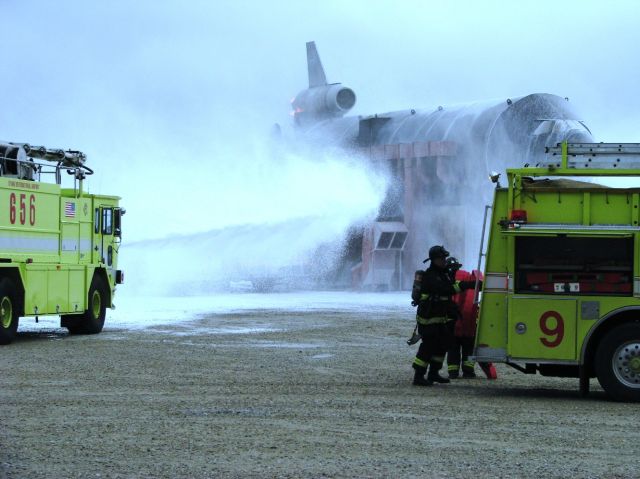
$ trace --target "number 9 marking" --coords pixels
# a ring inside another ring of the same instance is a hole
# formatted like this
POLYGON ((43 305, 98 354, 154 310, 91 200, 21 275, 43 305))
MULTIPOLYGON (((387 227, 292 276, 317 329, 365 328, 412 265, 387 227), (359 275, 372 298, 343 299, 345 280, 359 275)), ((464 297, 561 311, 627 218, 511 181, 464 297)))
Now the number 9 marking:
POLYGON ((546 337, 541 337, 540 340, 544 346, 552 348, 557 346, 562 342, 564 335, 564 321, 561 315, 555 311, 546 311, 540 318, 539 322, 540 328, 543 334, 554 337, 553 339, 549 339, 546 337), (551 318, 555 319, 555 327, 550 327, 549 322, 550 317, 551 318))

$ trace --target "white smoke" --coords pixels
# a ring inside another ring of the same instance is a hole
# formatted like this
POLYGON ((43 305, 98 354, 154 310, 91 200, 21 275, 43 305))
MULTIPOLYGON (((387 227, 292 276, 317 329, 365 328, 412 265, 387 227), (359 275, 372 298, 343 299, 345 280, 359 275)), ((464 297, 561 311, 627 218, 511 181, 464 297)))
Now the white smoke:
POLYGON ((125 243, 121 250, 120 264, 126 272, 126 292, 138 294, 192 294, 227 288, 237 282, 252 282, 255 289, 261 281, 277 285, 285 281, 288 287, 305 286, 299 283, 315 278, 331 269, 340 257, 349 226, 374 219, 386 188, 386 177, 357 159, 337 154, 318 156, 273 150, 258 142, 260 146, 226 145, 206 163, 194 162, 187 175, 177 175, 169 168, 154 171, 152 180, 159 194, 149 196, 146 190, 128 196, 123 203, 128 211, 124 218, 125 243), (128 225, 132 226, 136 236, 144 239, 127 244, 126 237, 128 225))

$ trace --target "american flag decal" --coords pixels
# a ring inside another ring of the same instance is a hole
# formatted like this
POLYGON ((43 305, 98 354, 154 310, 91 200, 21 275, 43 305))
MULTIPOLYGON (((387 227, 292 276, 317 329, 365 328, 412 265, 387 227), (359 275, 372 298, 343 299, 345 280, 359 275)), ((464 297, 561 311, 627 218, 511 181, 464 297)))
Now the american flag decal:
POLYGON ((73 202, 65 202, 64 213, 65 217, 75 217, 76 207, 75 203, 73 202))

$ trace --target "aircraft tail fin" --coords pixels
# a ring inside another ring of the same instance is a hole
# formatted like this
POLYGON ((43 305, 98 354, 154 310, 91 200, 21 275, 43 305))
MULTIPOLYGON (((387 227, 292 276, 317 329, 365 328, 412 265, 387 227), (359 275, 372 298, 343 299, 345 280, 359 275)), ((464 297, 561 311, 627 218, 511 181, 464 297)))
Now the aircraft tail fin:
POLYGON ((326 76, 319 56, 316 48, 315 41, 306 42, 309 84, 309 88, 328 85, 327 84, 326 76))

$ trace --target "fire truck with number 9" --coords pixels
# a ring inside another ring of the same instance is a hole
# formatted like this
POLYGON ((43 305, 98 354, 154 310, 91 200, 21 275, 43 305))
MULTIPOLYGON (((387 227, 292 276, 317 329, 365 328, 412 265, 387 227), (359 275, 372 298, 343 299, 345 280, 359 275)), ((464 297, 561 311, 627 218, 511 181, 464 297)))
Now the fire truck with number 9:
POLYGON ((117 269, 118 252, 121 240, 121 218, 125 211, 119 207, 119 197, 83 193, 83 180, 93 172, 85 163, 86 157, 82 152, 33 146, 23 143, 0 142, 0 344, 8 344, 15 338, 20 316, 61 315, 61 327, 66 327, 71 334, 94 334, 102 331, 107 307, 112 307, 116 285, 123 282, 123 272, 117 269), (61 188, 63 172, 73 177, 73 188, 61 188))
POLYGON ((475 349, 476 361, 503 362, 524 373, 539 373, 546 376, 578 377, 582 395, 588 394, 590 378, 596 377, 607 394, 616 400, 640 401, 640 186, 637 182, 640 172, 640 144, 565 143, 547 149, 546 158, 537 165, 507 170, 508 186, 500 187, 497 174, 492 178, 497 184, 493 205, 485 211, 485 226, 488 211, 492 209, 483 287, 475 349), (623 177, 605 186, 592 182, 578 181, 580 177, 602 178, 623 177))

